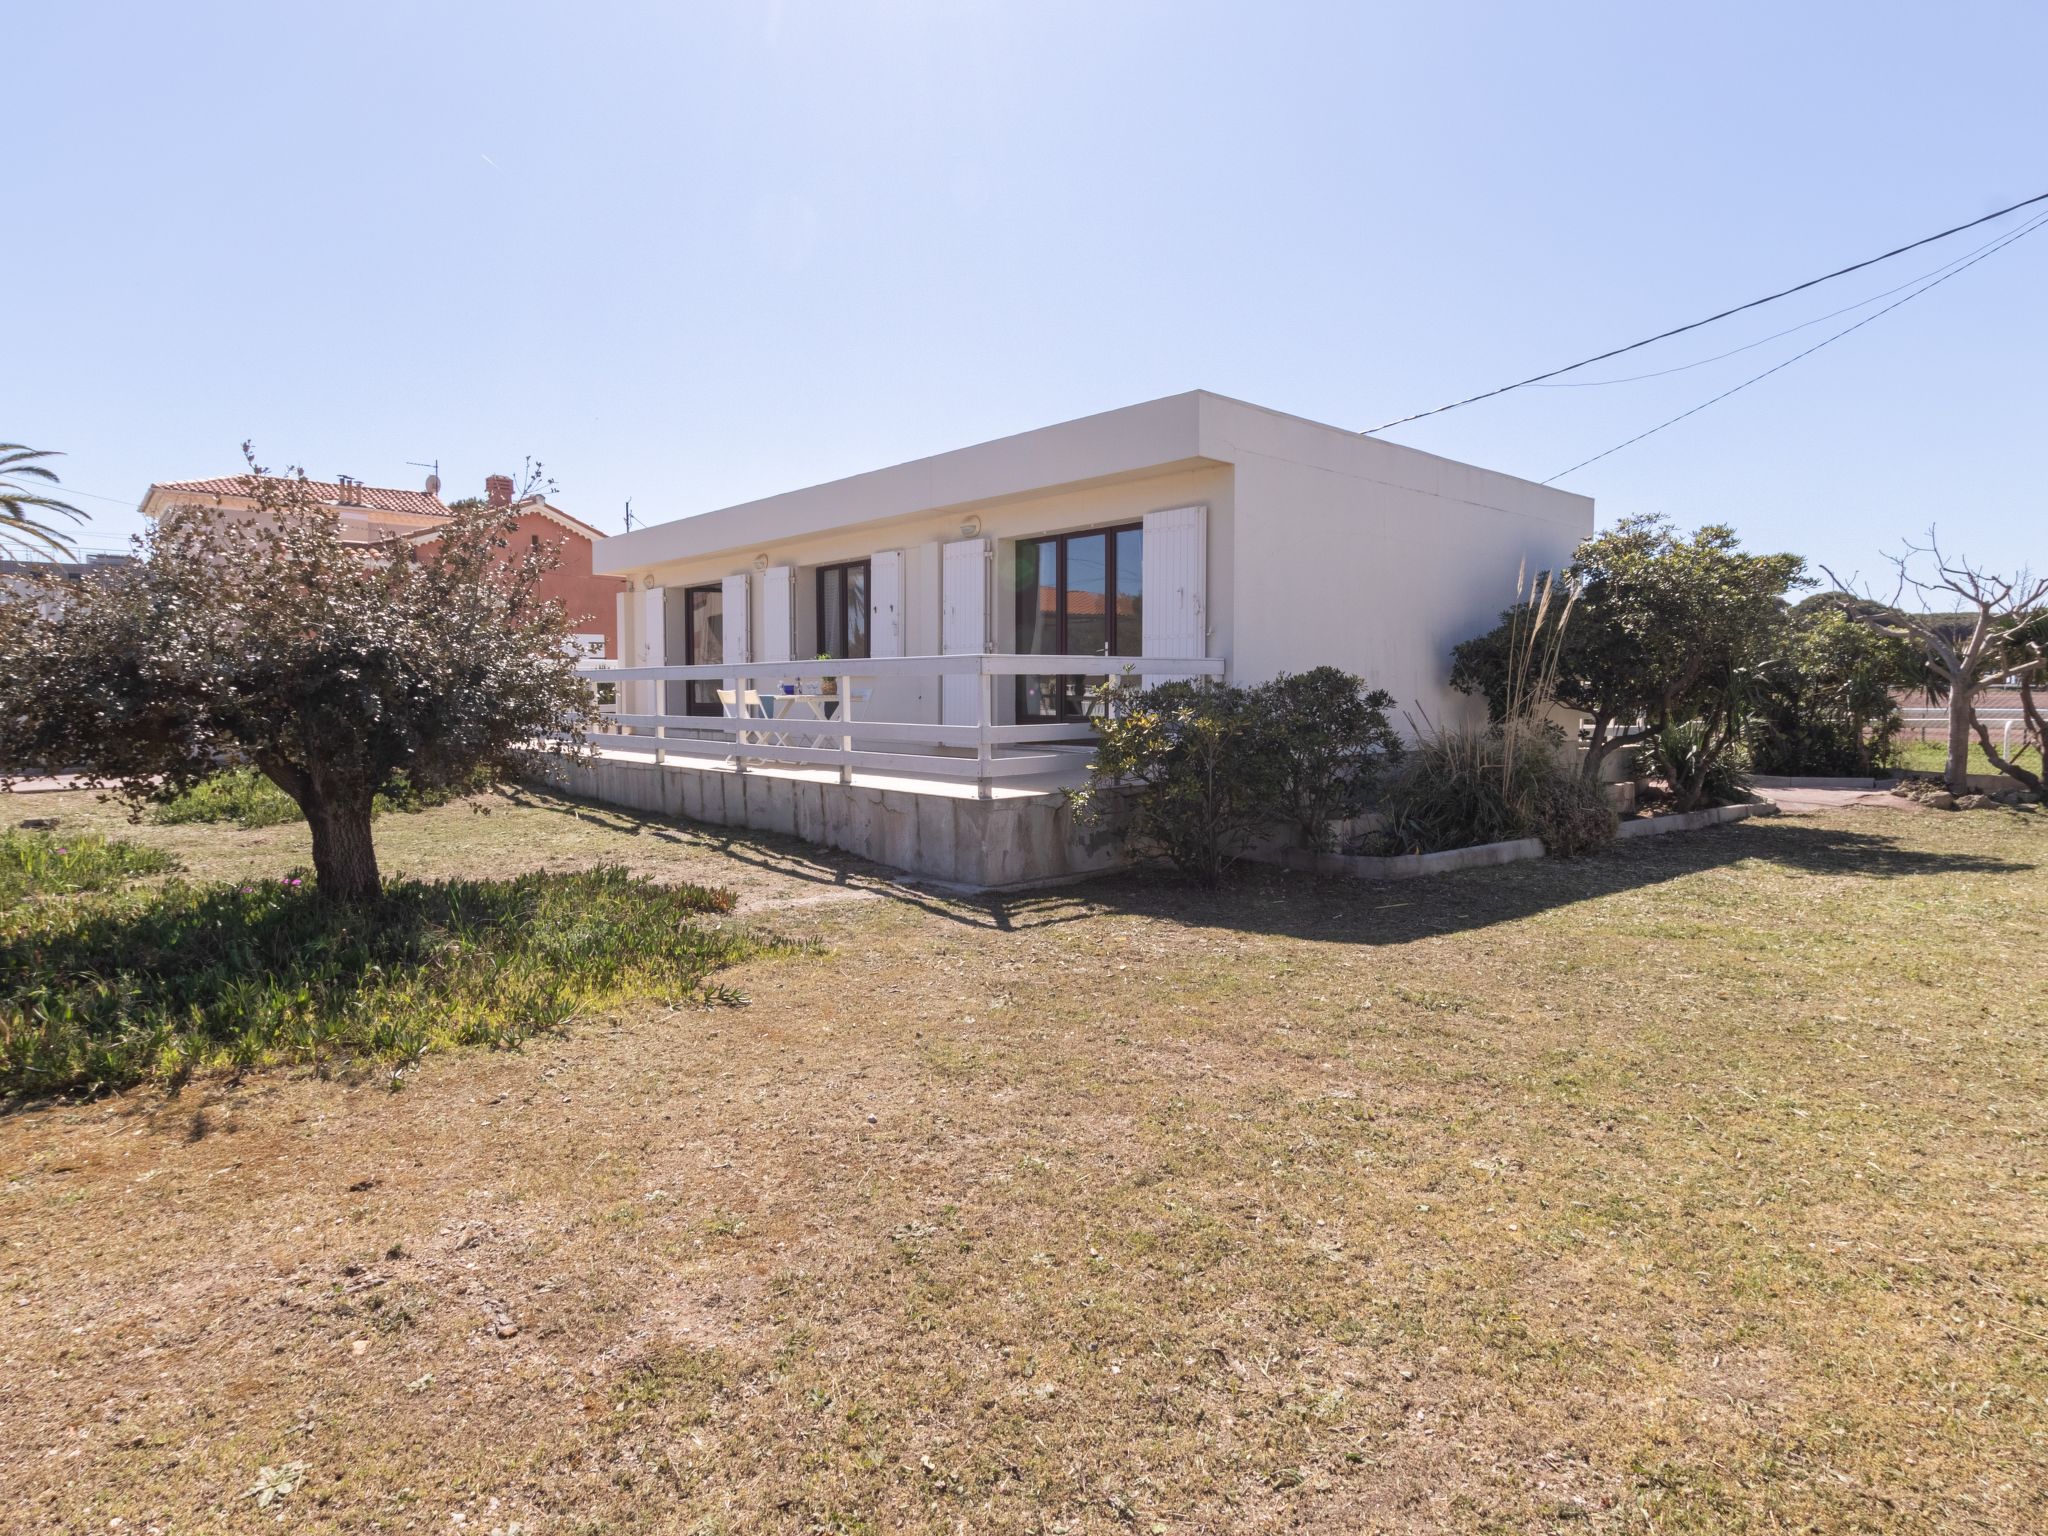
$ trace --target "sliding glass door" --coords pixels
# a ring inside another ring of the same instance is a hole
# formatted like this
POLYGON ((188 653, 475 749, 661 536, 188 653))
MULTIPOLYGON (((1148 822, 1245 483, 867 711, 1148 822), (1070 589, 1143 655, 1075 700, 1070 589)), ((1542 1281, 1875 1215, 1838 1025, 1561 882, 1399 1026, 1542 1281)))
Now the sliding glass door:
MULTIPOLYGON (((1022 654, 1139 657, 1142 646, 1142 529, 1133 526, 1019 540, 1016 547, 1016 652, 1022 654)), ((1079 719, 1094 711, 1091 696, 1110 673, 1089 677, 1019 677, 1017 711, 1019 721, 1079 719)))

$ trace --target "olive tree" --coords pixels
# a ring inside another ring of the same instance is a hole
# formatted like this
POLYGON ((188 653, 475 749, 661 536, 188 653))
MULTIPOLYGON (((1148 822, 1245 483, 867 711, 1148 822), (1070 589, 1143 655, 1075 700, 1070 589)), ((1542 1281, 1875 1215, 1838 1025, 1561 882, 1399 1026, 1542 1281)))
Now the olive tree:
POLYGON ((81 771, 135 802, 173 797, 226 765, 251 764, 300 806, 310 827, 317 888, 328 898, 368 902, 382 891, 372 835, 372 799, 400 778, 419 788, 451 787, 519 768, 545 739, 577 751, 591 690, 575 675, 565 614, 539 588, 555 557, 546 547, 509 550, 510 521, 490 510, 459 515, 421 549, 403 539, 368 547, 344 543, 337 519, 310 494, 301 472, 270 476, 251 461, 245 485, 257 512, 182 507, 160 521, 138 562, 0 609, 0 767, 81 771))

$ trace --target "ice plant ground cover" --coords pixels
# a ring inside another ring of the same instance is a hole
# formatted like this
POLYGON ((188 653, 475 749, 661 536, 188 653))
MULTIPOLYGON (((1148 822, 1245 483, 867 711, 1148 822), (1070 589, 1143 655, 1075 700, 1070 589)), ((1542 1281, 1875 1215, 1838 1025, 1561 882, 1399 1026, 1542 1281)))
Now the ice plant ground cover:
MULTIPOLYGON (((975 901, 907 892, 815 849, 536 800, 478 816, 456 805, 379 825, 397 879, 428 881, 619 866, 657 881, 734 890, 735 918, 808 943, 719 973, 749 1007, 628 1003, 514 1049, 431 1053, 393 1094, 380 1079, 285 1067, 1 1115, 3 1365, 27 1390, 0 1395, 0 1527, 268 1529, 570 1531, 2023 1531, 2048 1525, 2048 1245, 2045 1241, 2048 817, 1831 810, 1392 886, 1250 871, 1213 895, 1147 878, 975 901)), ((306 828, 127 827, 80 797, 40 797, 73 830, 113 832, 174 854, 187 880, 274 881, 305 860, 306 828)))
POLYGON ((0 1097, 92 1092, 153 1080, 175 1086, 197 1070, 305 1063, 327 1070, 403 1070, 431 1049, 460 1045, 507 1045, 628 999, 657 998, 674 1003, 703 996, 712 971, 759 952, 762 942, 718 918, 733 904, 729 893, 688 885, 658 885, 614 867, 472 879, 394 882, 373 906, 325 901, 302 874, 119 887, 128 878, 173 868, 176 861, 158 849, 86 834, 67 846, 53 834, 12 833, 0 842, 0 889, 18 893, 0 912, 0 1097))

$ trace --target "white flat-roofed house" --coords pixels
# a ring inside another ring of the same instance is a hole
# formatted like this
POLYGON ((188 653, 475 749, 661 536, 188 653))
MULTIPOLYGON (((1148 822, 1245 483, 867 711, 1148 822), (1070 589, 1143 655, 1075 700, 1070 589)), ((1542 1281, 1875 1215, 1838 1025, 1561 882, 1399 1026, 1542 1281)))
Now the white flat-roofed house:
MULTIPOLYGON (((609 537, 595 547, 594 571, 629 578, 620 602, 619 728, 602 749, 682 765, 859 784, 871 765, 881 786, 984 800, 1041 794, 1079 779, 1101 678, 1217 675, 1242 683, 1331 663, 1390 693, 1417 720, 1459 718, 1473 706, 1447 687, 1451 647, 1488 628, 1514 599, 1518 571, 1560 567, 1594 526, 1590 499, 1203 391, 1196 390, 609 537), (772 729, 795 717, 818 728, 772 729)), ((821 837, 910 867, 861 841, 821 837)))

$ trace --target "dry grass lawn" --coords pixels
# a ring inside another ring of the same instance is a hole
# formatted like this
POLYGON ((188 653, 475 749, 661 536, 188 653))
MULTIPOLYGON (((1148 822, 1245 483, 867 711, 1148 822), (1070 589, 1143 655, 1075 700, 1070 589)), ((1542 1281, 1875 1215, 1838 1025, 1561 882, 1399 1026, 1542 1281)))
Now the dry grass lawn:
MULTIPOLYGON (((960 900, 906 891, 788 842, 735 839, 539 800, 381 820, 387 867, 426 876, 607 862, 736 889, 752 922, 816 946, 729 972, 746 1008, 629 1011, 508 1052, 430 1057, 402 1088, 281 1072, 0 1115, 0 1526, 17 1531, 848 1532, 2023 1532, 2048 1530, 2048 817, 1860 810, 1752 823, 1553 862, 1381 887, 1255 872, 1213 898, 1158 880, 1120 879, 1020 898, 960 900)), ((302 829, 134 828, 200 875, 276 874, 305 859, 302 829)), ((85 795, 12 804, 117 828, 85 795)))

